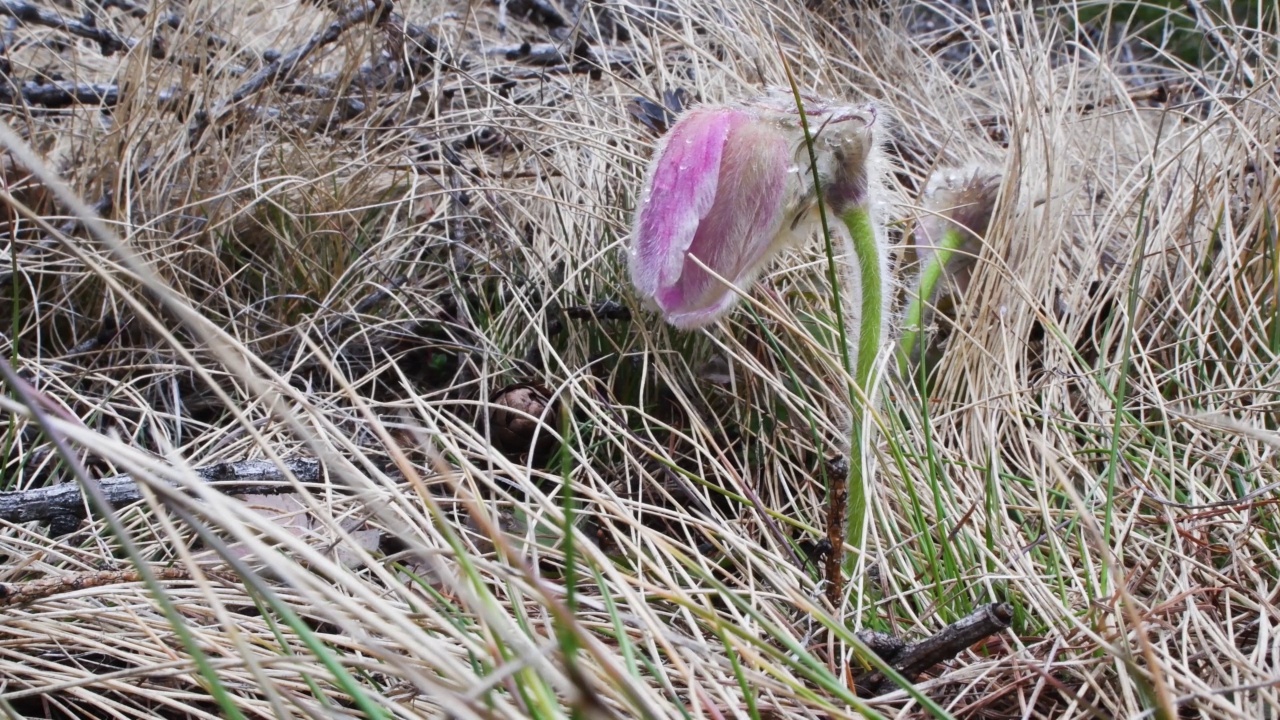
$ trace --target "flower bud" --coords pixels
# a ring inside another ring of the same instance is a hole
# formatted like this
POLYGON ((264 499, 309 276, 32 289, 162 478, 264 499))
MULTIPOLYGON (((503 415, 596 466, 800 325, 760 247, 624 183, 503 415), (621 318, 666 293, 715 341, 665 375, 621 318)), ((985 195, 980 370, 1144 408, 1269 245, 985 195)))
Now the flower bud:
POLYGON ((900 344, 900 370, 905 374, 910 372, 909 364, 923 348, 926 318, 944 282, 944 275, 949 279, 951 289, 962 293, 967 289, 979 248, 980 238, 985 235, 992 217, 1001 182, 1000 174, 976 168, 965 170, 946 170, 938 172, 927 187, 924 199, 925 214, 919 221, 914 231, 921 268, 914 295, 908 304, 903 323, 904 332, 900 344))
MULTIPOLYGON (((734 287, 746 292, 772 256, 810 234, 818 217, 812 169, 800 116, 789 93, 775 92, 742 105, 704 106, 685 113, 658 147, 646 178, 631 237, 630 266, 632 281, 642 296, 655 303, 670 324, 682 328, 700 327, 716 320, 738 301, 734 287)), ((874 109, 837 106, 807 97, 804 108, 817 157, 818 182, 826 202, 837 214, 866 202, 869 185, 867 163, 874 148, 871 131, 876 117, 874 109)))
POLYGON ((981 239, 986 233, 991 220, 1001 182, 1001 174, 978 167, 961 170, 953 169, 940 171, 931 179, 924 196, 925 215, 918 222, 915 232, 918 254, 923 266, 938 260, 946 266, 957 290, 962 292, 967 287, 973 264, 979 252, 981 239), (958 233, 960 242, 948 242, 946 236, 948 232, 958 233), (935 257, 945 246, 947 257, 935 257))

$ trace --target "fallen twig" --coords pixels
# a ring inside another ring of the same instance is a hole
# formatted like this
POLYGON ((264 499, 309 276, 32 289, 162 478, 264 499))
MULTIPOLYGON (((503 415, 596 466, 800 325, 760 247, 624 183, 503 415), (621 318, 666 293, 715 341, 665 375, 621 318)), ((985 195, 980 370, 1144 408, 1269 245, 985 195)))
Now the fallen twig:
MULTIPOLYGON (((19 260, 23 260, 34 254, 53 247, 61 243, 57 238, 45 237, 24 249, 17 254, 19 260)), ((114 197, 112 193, 108 192, 99 199, 92 207, 97 217, 103 217, 112 206, 114 197)), ((76 218, 65 222, 57 228, 59 233, 64 236, 68 236, 79 228, 81 224, 80 220, 76 218)), ((13 281, 14 273, 11 266, 7 266, 0 270, 0 288, 5 288, 13 281)), ((16 242, 11 239, 11 253, 16 249, 16 242)))
MULTIPOLYGON (((212 117, 205 110, 197 113, 189 134, 194 143, 211 123, 225 120, 241 102, 270 85, 289 81, 301 63, 318 49, 335 42, 352 27, 364 23, 372 23, 385 31, 397 33, 405 45, 412 44, 413 49, 433 57, 440 47, 438 41, 423 29, 408 22, 401 16, 393 12, 391 0, 364 0, 354 9, 347 12, 289 53, 273 58, 270 63, 239 86, 228 99, 217 105, 212 117)), ((358 100, 348 99, 338 109, 339 119, 345 120, 364 111, 366 105, 358 100)), ((416 70, 421 63, 414 60, 416 70)), ((413 58, 405 57, 406 63, 413 58)))
POLYGON ((500 57, 510 61, 520 61, 534 65, 553 65, 572 61, 574 48, 554 43, 540 43, 534 44, 526 42, 518 45, 501 45, 488 48, 486 54, 492 57, 500 57))
POLYGON ((288 78, 300 63, 316 50, 337 40, 351 27, 372 20, 378 20, 389 6, 381 2, 362 2, 359 7, 346 13, 337 20, 330 23, 322 32, 312 36, 304 44, 266 66, 235 90, 231 97, 229 105, 236 104, 280 78, 288 78))
POLYGON ((488 48, 485 53, 492 57, 500 57, 509 61, 517 61, 537 66, 578 65, 617 69, 631 66, 636 63, 636 57, 632 52, 622 49, 613 49, 606 46, 592 46, 584 41, 575 45, 551 43, 523 43, 519 45, 501 45, 488 48))
POLYGON ((509 13, 517 17, 529 19, 542 25, 549 30, 554 30, 568 26, 564 16, 553 6, 545 0, 499 0, 500 13, 504 14, 509 13))
MULTIPOLYGON (((104 586, 137 583, 144 582, 141 573, 135 569, 124 570, 103 570, 86 572, 16 583, 0 583, 0 607, 5 607, 25 605, 56 595, 104 586)), ((181 580, 190 579, 190 573, 185 567, 159 567, 152 571, 158 580, 181 580)))
MULTIPOLYGON (((898 646, 893 637, 879 634, 862 639, 909 681, 913 681, 922 673, 935 665, 950 660, 968 647, 1009 627, 1013 614, 1012 606, 1007 603, 993 603, 982 606, 928 638, 909 645, 898 646)), ((885 676, 877 671, 855 679, 855 684, 860 696, 875 696, 893 689, 885 676)))
MULTIPOLYGON (((104 56, 131 49, 139 43, 137 39, 123 37, 105 28, 89 25, 80 21, 65 17, 53 11, 44 9, 20 0, 0 0, 0 15, 12 17, 26 24, 40 25, 60 30, 73 35, 89 39, 98 43, 104 56)), ((164 54, 161 45, 153 43, 151 53, 153 57, 163 58, 164 54)))
MULTIPOLYGON (((232 44, 228 40, 220 36, 199 28, 187 30, 195 36, 204 39, 207 45, 219 49, 228 48, 232 44)), ((184 30, 184 18, 176 13, 171 13, 164 18, 163 23, 174 30, 184 30)))
POLYGON ((148 12, 147 8, 141 5, 131 2, 131 0, 103 0, 100 6, 104 9, 117 8, 134 18, 142 18, 146 16, 148 12))
POLYGON ((589 319, 596 318, 610 320, 631 320, 631 310, 616 300, 605 300, 587 306, 577 305, 563 308, 565 315, 572 319, 589 319))
MULTIPOLYGON (((57 530, 70 531, 81 518, 88 517, 88 506, 79 483, 71 482, 34 489, 0 493, 0 520, 13 523, 50 522, 57 530)), ((296 486, 287 481, 285 471, 274 463, 266 460, 247 460, 239 462, 212 465, 194 470, 200 480, 229 495, 250 494, 276 494, 296 491, 296 486)), ((115 508, 143 500, 143 495, 137 481, 129 475, 118 475, 96 481, 104 497, 115 508)), ((319 461, 307 457, 284 461, 284 468, 302 483, 317 483, 323 479, 323 469, 319 461)))
POLYGON ((0 102, 16 104, 20 101, 27 105, 54 109, 67 107, 75 104, 114 107, 118 102, 121 93, 117 84, 60 82, 40 83, 28 81, 20 83, 11 82, 0 82, 0 102))
POLYGON ((561 311, 562 316, 552 316, 547 325, 547 334, 550 336, 558 334, 566 328, 562 318, 566 318, 574 320, 606 320, 627 321, 631 320, 631 313, 629 308, 614 300, 605 300, 589 305, 581 305, 564 307, 561 311))
POLYGON ((682 87, 674 90, 667 90, 663 92, 661 105, 651 101, 641 96, 634 97, 627 105, 628 112, 658 136, 665 134, 669 128, 688 105, 690 101, 689 93, 682 87))
MULTIPOLYGON (((440 52, 440 42, 423 28, 407 21, 403 16, 394 12, 388 12, 380 23, 385 29, 398 31, 400 38, 403 42, 411 42, 414 47, 410 49, 423 53, 431 57, 437 56, 440 52)), ((405 59, 411 61, 412 57, 405 59)))
MULTIPOLYGON (((29 106, 57 109, 76 105, 99 105, 105 108, 113 107, 118 104, 121 94, 120 86, 113 83, 78 83, 61 81, 44 83, 29 80, 19 83, 13 80, 6 82, 0 81, 0 103, 18 104, 19 100, 29 106)), ((178 101, 188 96, 181 87, 175 86, 161 91, 154 96, 154 103, 161 108, 174 108, 178 101)))

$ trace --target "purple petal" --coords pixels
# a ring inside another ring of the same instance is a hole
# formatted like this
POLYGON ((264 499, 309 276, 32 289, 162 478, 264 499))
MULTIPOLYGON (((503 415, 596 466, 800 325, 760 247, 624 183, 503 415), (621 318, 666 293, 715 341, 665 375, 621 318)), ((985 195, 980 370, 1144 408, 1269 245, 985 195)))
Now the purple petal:
POLYGON ((652 298, 660 288, 672 285, 679 279, 687 251, 701 220, 713 207, 719 182, 720 166, 726 140, 732 127, 748 120, 743 112, 721 108, 699 108, 689 112, 674 126, 657 152, 642 196, 632 240, 631 272, 633 282, 642 294, 652 298))
POLYGON ((746 291, 764 265, 779 248, 785 190, 791 153, 786 138, 767 123, 752 122, 738 125, 732 129, 726 142, 719 173, 720 181, 712 206, 702 219, 682 261, 683 266, 677 282, 664 284, 654 296, 670 323, 679 327, 696 327, 713 321, 734 305, 738 297, 725 281, 746 291), (715 278, 694 261, 695 257, 722 279, 715 278))

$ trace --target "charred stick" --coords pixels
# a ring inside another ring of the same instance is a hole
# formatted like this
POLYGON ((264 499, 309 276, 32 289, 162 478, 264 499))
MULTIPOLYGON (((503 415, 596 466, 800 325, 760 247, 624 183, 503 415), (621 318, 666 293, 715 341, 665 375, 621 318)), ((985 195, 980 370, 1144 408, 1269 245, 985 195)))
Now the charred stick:
MULTIPOLYGON (((438 47, 435 40, 423 30, 405 22, 391 11, 390 0, 364 0, 360 5, 329 24, 324 31, 313 36, 306 42, 285 55, 264 55, 264 59, 270 58, 270 63, 237 88, 227 101, 221 103, 213 117, 205 110, 197 111, 189 131, 189 138, 193 144, 199 140, 212 121, 224 119, 232 113, 238 104, 272 84, 288 80, 303 61, 320 48, 336 42, 347 31, 358 24, 371 23, 383 28, 396 28, 420 46, 438 47)), ((345 119, 364 111, 365 105, 352 99, 338 108, 340 119, 345 119)), ((314 124, 328 129, 333 123, 327 119, 322 122, 313 119, 314 124)))
MULTIPOLYGON (((885 653, 876 652, 908 680, 912 681, 929 668, 952 659, 967 648, 1009 627, 1013 617, 1013 608, 1007 603, 991 603, 978 608, 967 616, 944 628, 935 635, 890 653, 893 657, 885 657, 885 653)), ((880 673, 874 672, 854 680, 860 696, 874 696, 882 694, 890 689, 887 678, 880 673)))
MULTIPOLYGON (((0 520, 13 523, 50 522, 62 528, 68 527, 67 518, 81 519, 88 516, 88 507, 85 495, 78 483, 70 482, 34 489, 0 493, 0 520)), ((234 463, 225 463, 199 468, 194 471, 200 480, 229 495, 248 494, 276 494, 292 492, 297 488, 288 482, 284 471, 274 463, 264 460, 250 460, 234 463)), ((138 482, 127 474, 95 480, 104 497, 115 508, 143 500, 143 496, 138 482)), ((286 461, 283 465, 302 483, 317 483, 323 480, 323 469, 318 460, 302 458, 286 461)))
MULTIPOLYGON (((203 38, 208 46, 218 49, 223 49, 229 47, 231 43, 227 39, 199 28, 190 31, 196 36, 203 38)), ((184 20, 179 14, 170 14, 164 18, 164 24, 175 30, 183 30, 185 25, 184 20)))
MULTIPOLYGON (((439 91, 445 97, 474 88, 477 83, 490 85, 499 93, 506 96, 520 83, 526 81, 544 81, 548 76, 586 74, 595 79, 602 75, 602 68, 606 63, 612 73, 634 75, 641 65, 635 57, 623 51, 598 54, 601 60, 595 59, 533 67, 518 66, 502 67, 468 77, 465 82, 450 83, 442 86, 439 91)), ((435 93, 435 80, 418 84, 419 93, 435 93)))
POLYGON ((569 25, 563 15, 550 3, 545 0, 499 0, 501 8, 518 17, 530 19, 544 26, 549 30, 555 30, 569 25))
MULTIPOLYGON (((22 259, 40 251, 51 248, 60 243, 58 239, 51 237, 45 237, 18 253, 17 258, 22 259)), ((112 192, 107 192, 92 206, 95 216, 102 217, 111 209, 113 202, 113 196, 112 192)), ((79 218, 66 221, 57 228, 60 234, 67 236, 76 231, 80 226, 79 218)), ((0 269, 0 288, 6 288, 13 280, 14 274, 11 266, 0 269)))
MULTIPOLYGON (((73 35, 89 39, 98 43, 104 56, 131 49, 138 44, 138 40, 120 36, 108 29, 98 27, 82 21, 65 17, 54 11, 41 8, 21 0, 0 0, 0 15, 8 16, 30 25, 40 25, 63 31, 73 35)), ((152 54, 156 57, 163 57, 163 51, 153 43, 152 54)))
POLYGON ((397 13, 391 12, 385 16, 381 23, 385 28, 399 31, 405 40, 413 42, 417 49, 423 51, 432 56, 439 55, 440 45, 438 40, 423 28, 409 22, 402 16, 397 13))
POLYGON ((104 9, 116 8, 135 18, 142 18, 146 16, 148 12, 147 8, 141 5, 131 2, 131 0, 103 0, 100 6, 104 9))
POLYGON ((61 82, 39 83, 32 81, 26 81, 19 84, 12 81, 0 82, 0 102, 15 104, 21 101, 24 105, 54 109, 64 108, 73 105, 100 105, 104 107, 113 107, 118 103, 120 96, 119 85, 100 83, 83 83, 61 82))
POLYGON ((934 665, 951 659, 967 648, 992 635, 1009 627, 1013 617, 1013 607, 1006 603, 992 603, 980 607, 969 615, 948 626, 933 636, 909 645, 897 658, 895 665, 906 677, 916 677, 934 665))
POLYGON ((887 663, 893 664, 901 655, 907 647, 907 643, 894 635, 878 631, 867 630, 857 632, 858 638, 887 663))
POLYGON ((9 49, 14 46, 15 42, 14 32, 18 26, 17 20, 12 17, 5 17, 0 25, 0 72, 6 77, 12 73, 12 65, 9 58, 9 49))
POLYGON ((569 306, 564 308, 564 312, 567 317, 578 320, 595 318, 607 320, 631 320, 631 310, 616 300, 605 300, 586 306, 569 306))
POLYGON ((629 321, 632 317, 630 309, 615 300, 607 300, 588 305, 580 305, 564 307, 559 314, 553 314, 547 325, 546 331, 548 336, 553 336, 565 331, 564 319, 581 320, 606 320, 629 321))
MULTIPOLYGON (((7 82, 0 81, 0 102, 17 104, 20 100, 28 106, 58 109, 76 105, 99 105, 105 108, 113 107, 119 103, 122 91, 117 84, 105 83, 78 83, 61 81, 44 83, 29 80, 19 83, 11 80, 7 82)), ((163 108, 171 107, 186 96, 180 87, 175 86, 159 92, 155 99, 157 104, 163 108)))
POLYGON ((362 2, 359 6, 328 25, 324 31, 313 36, 305 43, 271 63, 256 74, 234 91, 229 104, 234 105, 281 78, 287 79, 305 59, 318 49, 335 42, 348 30, 356 25, 371 21, 378 21, 389 6, 381 2, 362 2))
POLYGON ((489 48, 486 52, 487 55, 538 66, 550 66, 580 63, 588 63, 605 67, 624 67, 634 64, 637 58, 629 51, 612 49, 603 46, 593 47, 584 41, 572 46, 554 43, 525 43, 518 45, 501 45, 489 48))

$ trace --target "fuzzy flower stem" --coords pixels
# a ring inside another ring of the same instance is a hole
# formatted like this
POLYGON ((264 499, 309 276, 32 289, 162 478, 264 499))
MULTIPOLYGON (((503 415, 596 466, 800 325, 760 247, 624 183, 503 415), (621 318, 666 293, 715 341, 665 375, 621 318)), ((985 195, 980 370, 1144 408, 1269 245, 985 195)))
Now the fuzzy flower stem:
POLYGON ((930 257, 921 274, 916 293, 908 305, 903 323, 904 332, 900 342, 899 367, 904 377, 908 376, 910 359, 917 343, 921 341, 924 333, 924 311, 926 304, 930 302, 943 271, 955 252, 961 247, 965 240, 964 233, 953 228, 945 232, 937 249, 930 257))
MULTIPOLYGON (((883 249, 878 241, 868 206, 859 206, 846 211, 842 217, 851 237, 860 275, 861 304, 857 354, 854 379, 859 393, 863 395, 866 403, 855 401, 851 434, 847 507, 846 543, 854 547, 862 547, 862 538, 865 526, 867 505, 867 487, 863 463, 865 452, 863 445, 863 430, 868 417, 872 392, 871 383, 875 365, 881 349, 884 305, 884 279, 881 275, 883 249)), ((852 557, 844 559, 845 570, 852 570, 852 557)))

